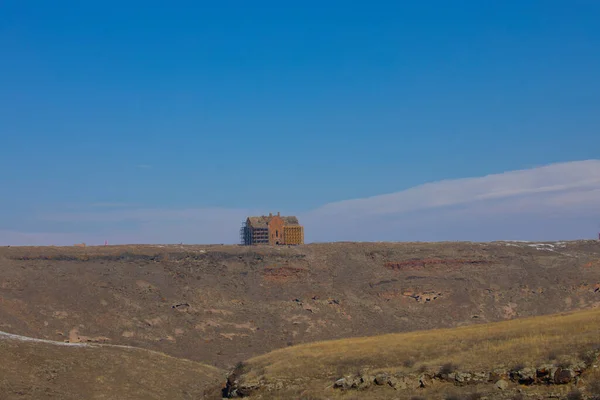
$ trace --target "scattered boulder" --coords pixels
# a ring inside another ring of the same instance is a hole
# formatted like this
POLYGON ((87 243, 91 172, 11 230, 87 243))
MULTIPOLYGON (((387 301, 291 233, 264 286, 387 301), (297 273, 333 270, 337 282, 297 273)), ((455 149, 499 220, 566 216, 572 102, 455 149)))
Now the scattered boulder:
POLYGON ((534 368, 530 368, 526 367, 516 371, 512 371, 510 374, 512 380, 516 381, 520 384, 526 385, 530 385, 534 383, 536 379, 536 371, 534 368))
POLYGON ((588 366, 585 361, 584 361, 581 360, 577 362, 570 366, 570 369, 577 374, 580 374, 585 371, 588 367, 588 366))
POLYGON ((390 378, 388 374, 384 373, 379 373, 375 376, 374 383, 377 385, 382 386, 390 383, 390 378))
POLYGON ((506 371, 500 369, 496 369, 490 373, 488 379, 489 382, 495 382, 504 378, 507 378, 506 371))
POLYGON ((338 379, 334 384, 334 388, 344 389, 342 390, 358 389, 360 384, 361 384, 361 378, 356 376, 349 376, 338 379))
POLYGON ((433 383, 433 378, 427 374, 422 374, 419 378, 419 386, 420 388, 424 388, 431 387, 433 383))
POLYGON ((557 384, 567 384, 571 382, 573 380, 574 376, 573 372, 569 369, 558 368, 554 374, 554 383, 557 384))
POLYGON ((334 383, 333 387, 336 388, 345 388, 346 384, 346 382, 345 378, 341 378, 337 380, 334 383))
POLYGON ((504 390, 508 389, 509 385, 509 383, 505 380, 499 380, 495 383, 495 387, 500 390, 504 390))
POLYGON ((463 385, 468 383, 472 380, 473 376, 471 373, 458 371, 453 374, 450 375, 454 375, 454 381, 456 384, 463 385))
POLYGON ((557 368, 553 365, 547 364, 548 365, 543 365, 537 368, 536 371, 536 379, 538 383, 549 383, 553 382, 553 377, 555 372, 557 368))
POLYGON ((485 372, 465 372, 457 371, 455 372, 441 376, 441 380, 450 381, 456 385, 461 386, 469 384, 473 384, 486 383, 490 381, 490 374, 485 372))
POLYGON ((258 380, 252 380, 248 381, 246 380, 242 381, 236 380, 234 385, 235 389, 234 388, 235 397, 246 397, 251 395, 255 391, 261 387, 261 382, 258 380))
POLYGON ((472 374, 471 381, 475 383, 486 383, 490 381, 490 374, 485 372, 476 372, 472 374))
POLYGON ((399 379, 393 376, 390 376, 388 380, 388 384, 393 388, 397 390, 402 390, 407 389, 407 385, 404 379, 399 379))
POLYGON ((360 383, 359 381, 358 388, 361 389, 365 389, 369 387, 374 383, 375 379, 376 378, 370 375, 362 375, 360 378, 360 383))

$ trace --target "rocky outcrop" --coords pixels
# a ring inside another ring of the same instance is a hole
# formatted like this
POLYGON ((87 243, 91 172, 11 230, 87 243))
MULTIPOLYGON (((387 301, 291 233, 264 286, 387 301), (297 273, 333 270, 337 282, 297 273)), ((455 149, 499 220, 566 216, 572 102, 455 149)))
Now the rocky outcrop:
MULTIPOLYGON (((452 384, 456 386, 466 386, 488 384, 499 390, 505 391, 520 385, 558 385, 577 384, 580 376, 587 368, 596 367, 600 356, 600 349, 594 349, 582 355, 583 360, 572 363, 561 363, 560 365, 546 364, 535 367, 529 366, 521 366, 510 369, 496 369, 492 371, 462 371, 451 364, 442 367, 439 372, 401 373, 383 371, 344 376, 337 379, 332 383, 334 389, 345 391, 363 391, 375 386, 392 388, 396 390, 411 390, 430 387, 439 383, 452 384)), ((246 366, 241 362, 229 376, 222 394, 226 398, 234 398, 247 397, 257 391, 263 391, 268 392, 280 390, 283 386, 283 382, 269 382, 263 377, 252 377, 252 374, 246 374, 246 366)))
MULTIPOLYGON (((579 362, 566 366, 544 365, 536 367, 526 367, 510 370, 496 370, 488 372, 482 371, 456 371, 448 373, 396 374, 381 372, 373 376, 368 375, 343 377, 335 381, 334 387, 342 390, 361 389, 376 385, 378 386, 387 385, 397 390, 408 389, 415 389, 429 386, 437 382, 451 383, 457 386, 484 384, 494 384, 499 390, 507 390, 511 384, 528 385, 561 385, 577 383, 579 377, 588 366, 584 361, 579 362)), ((600 352, 596 352, 595 356, 596 360, 600 356, 600 352)))

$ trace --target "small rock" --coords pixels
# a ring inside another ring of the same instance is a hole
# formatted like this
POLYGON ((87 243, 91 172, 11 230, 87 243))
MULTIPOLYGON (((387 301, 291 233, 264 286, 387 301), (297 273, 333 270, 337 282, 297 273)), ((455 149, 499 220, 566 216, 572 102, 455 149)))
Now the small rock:
POLYGON ((424 374, 419 377, 419 387, 421 388, 425 388, 429 387, 433 384, 433 380, 432 377, 426 374, 424 374))
POLYGON ((344 388, 346 386, 346 382, 345 378, 341 378, 337 380, 336 380, 333 386, 335 388, 344 388))
POLYGON ((500 390, 504 390, 508 389, 509 385, 507 381, 503 380, 500 380, 495 383, 495 387, 500 390))
POLYGON ((406 389, 406 384, 402 381, 399 380, 395 377, 392 376, 388 378, 388 385, 395 389, 406 389))
POLYGON ((341 378, 335 381, 334 385, 334 388, 338 388, 346 390, 353 389, 357 389, 361 383, 361 379, 358 377, 354 376, 346 376, 348 377, 341 378))
POLYGON ((370 375, 362 375, 360 378, 360 383, 359 381, 358 388, 361 389, 365 389, 369 387, 374 383, 375 379, 376 378, 370 375))
POLYGON ((352 377, 346 377, 346 384, 345 388, 348 389, 357 389, 361 383, 361 381, 360 377, 356 376, 352 377))
POLYGON ((588 366, 587 365, 584 361, 578 361, 571 366, 572 371, 574 372, 581 373, 586 370, 588 366))
POLYGON ((490 375, 489 373, 483 372, 475 372, 477 373, 473 373, 472 376, 471 380, 476 383, 485 383, 489 381, 490 375))
POLYGON ((488 382, 495 382, 504 378, 505 376, 506 378, 506 372, 502 370, 498 369, 496 369, 490 373, 488 378, 488 382))
POLYGON ((553 378, 555 373, 557 369, 554 365, 548 364, 540 366, 536 370, 536 375, 538 383, 547 383, 545 384, 553 383, 553 378))
POLYGON ((512 379, 518 381, 519 384, 529 385, 535 383, 536 374, 536 370, 533 368, 524 368, 518 371, 514 371, 510 374, 512 379))
POLYGON ((380 386, 385 385, 389 383, 389 377, 387 374, 383 373, 380 373, 375 376, 375 381, 374 379, 375 384, 380 386))
POLYGON ((390 386, 394 387, 394 389, 398 390, 415 389, 419 388, 420 385, 417 379, 404 376, 399 377, 394 377, 390 378, 390 386))
POLYGON ((472 380, 472 374, 463 372, 456 372, 454 381, 460 384, 464 384, 472 380))
POLYGON ((574 376, 574 375, 570 369, 566 369, 558 368, 555 373, 554 376, 554 383, 557 384, 566 384, 571 382, 574 376))
POLYGON ((253 380, 249 380, 241 382, 238 382, 237 392, 241 397, 245 397, 249 396, 256 390, 261 387, 261 382, 257 379, 253 380))

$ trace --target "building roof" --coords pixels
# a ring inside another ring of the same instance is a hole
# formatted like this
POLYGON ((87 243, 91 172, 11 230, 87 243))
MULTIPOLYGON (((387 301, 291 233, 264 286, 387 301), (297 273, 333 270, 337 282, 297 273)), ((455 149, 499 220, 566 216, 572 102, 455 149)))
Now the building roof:
MULTIPOLYGON (((247 218, 248 222, 248 225, 254 228, 267 228, 270 220, 273 216, 251 216, 247 218)), ((284 225, 299 225, 298 217, 294 216, 281 216, 284 222, 284 225)))
POLYGON ((269 217, 263 216, 250 216, 252 217, 248 217, 248 225, 253 227, 254 228, 267 228, 268 222, 269 217))
POLYGON ((299 222, 297 217, 293 216, 289 216, 285 217, 282 217, 283 220, 285 225, 299 225, 299 222))

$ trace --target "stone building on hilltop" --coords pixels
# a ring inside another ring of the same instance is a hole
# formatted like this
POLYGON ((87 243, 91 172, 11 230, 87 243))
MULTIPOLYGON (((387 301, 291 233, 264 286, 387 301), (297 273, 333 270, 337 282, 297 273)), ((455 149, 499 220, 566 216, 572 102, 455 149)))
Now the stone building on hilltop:
POLYGON ((275 215, 270 213, 269 216, 252 216, 247 218, 240 230, 241 245, 298 245, 304 243, 304 231, 303 226, 299 224, 298 218, 294 216, 281 216, 279 212, 275 215))

